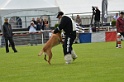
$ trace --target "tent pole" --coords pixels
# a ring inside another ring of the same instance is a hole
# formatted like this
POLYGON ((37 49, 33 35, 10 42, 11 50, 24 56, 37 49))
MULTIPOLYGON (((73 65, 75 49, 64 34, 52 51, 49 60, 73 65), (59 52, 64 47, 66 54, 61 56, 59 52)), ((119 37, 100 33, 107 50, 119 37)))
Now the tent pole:
POLYGON ((25 29, 27 27, 27 23, 26 16, 25 17, 25 29))

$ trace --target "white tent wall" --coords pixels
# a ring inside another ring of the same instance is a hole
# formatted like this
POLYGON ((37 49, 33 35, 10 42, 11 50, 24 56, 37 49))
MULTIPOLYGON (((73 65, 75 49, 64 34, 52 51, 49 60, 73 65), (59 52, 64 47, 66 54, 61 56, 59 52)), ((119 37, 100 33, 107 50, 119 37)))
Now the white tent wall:
MULTIPOLYGON (((76 14, 81 14, 81 12, 84 18, 85 19, 83 23, 85 24, 90 23, 90 20, 92 12, 92 6, 98 6, 100 10, 102 10, 101 8, 102 4, 102 0, 0 0, 0 15, 2 18, 2 22, 3 24, 3 19, 4 17, 21 16, 27 16, 44 15, 56 15, 58 11, 62 11, 66 14, 72 14, 76 16, 76 14)), ((109 12, 113 11, 117 12, 122 11, 124 10, 123 1, 124 0, 108 0, 108 10, 109 12)), ((54 17, 49 18, 52 20, 58 20, 54 17)), ((50 24, 52 24, 52 26, 57 22, 55 21, 51 21, 54 22, 50 24)))
MULTIPOLYGON (((53 16, 53 15, 55 16, 60 9, 58 9, 60 8, 56 6, 56 1, 54 0, 0 0, 1 4, 0 2, 0 15, 2 19, 2 25, 5 17, 10 17, 8 18, 15 16, 22 17, 22 21, 25 21, 24 15, 25 16, 27 16, 27 19, 25 20, 30 21, 31 20, 31 16, 33 17, 37 17, 35 16, 39 17, 45 15, 53 16)), ((56 20, 58 20, 54 17, 49 18, 52 20, 56 20), (55 19, 52 19, 53 18, 55 19)), ((55 26, 53 25, 57 22, 53 21, 51 23, 52 26, 55 26)), ((25 28, 25 24, 23 22, 23 26, 21 26, 25 28)))
POLYGON ((40 15, 45 15, 43 14, 48 15, 54 15, 58 12, 56 11, 59 11, 59 8, 57 7, 50 7, 48 8, 40 8, 26 9, 12 9, 0 10, 0 14, 2 17, 11 16, 17 15, 20 16, 27 16, 40 15))
MULTIPOLYGON (((51 8, 44 8, 30 9, 15 9, 1 10, 0 14, 1 13, 2 20, 4 20, 5 17, 10 17, 8 18, 15 16, 17 16, 21 18, 23 22, 24 21, 25 21, 25 15, 26 17, 27 22, 28 21, 26 25, 29 25, 29 21, 31 21, 31 18, 35 17, 34 18, 40 17, 44 15, 46 16, 47 15, 48 17, 49 15, 51 20, 58 20, 54 17, 51 17, 51 16, 56 16, 56 15, 59 10, 59 8, 57 7, 53 7, 51 8)), ((54 26, 56 22, 55 21, 51 21, 51 27, 52 26, 54 26)), ((22 27, 24 28, 28 26, 25 26, 25 23, 26 22, 22 23, 23 24, 22 27)), ((3 25, 3 21, 2 22, 3 25)))

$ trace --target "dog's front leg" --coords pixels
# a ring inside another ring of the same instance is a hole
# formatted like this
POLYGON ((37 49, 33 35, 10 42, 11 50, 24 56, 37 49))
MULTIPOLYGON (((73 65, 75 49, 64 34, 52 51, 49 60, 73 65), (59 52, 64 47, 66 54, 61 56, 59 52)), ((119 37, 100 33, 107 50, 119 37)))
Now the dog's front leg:
POLYGON ((41 56, 43 54, 43 50, 42 49, 38 55, 39 56, 41 56))
POLYGON ((51 50, 49 50, 47 51, 48 57, 48 63, 51 64, 50 62, 52 57, 52 53, 51 50))

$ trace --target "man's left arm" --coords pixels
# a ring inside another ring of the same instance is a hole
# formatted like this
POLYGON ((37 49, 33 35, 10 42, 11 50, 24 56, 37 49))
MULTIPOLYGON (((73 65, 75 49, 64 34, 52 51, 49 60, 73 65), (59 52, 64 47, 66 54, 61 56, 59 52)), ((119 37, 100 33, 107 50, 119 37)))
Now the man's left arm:
POLYGON ((12 37, 14 35, 13 30, 11 24, 9 24, 9 26, 11 29, 12 37))
POLYGON ((66 23, 66 18, 64 17, 63 16, 59 25, 54 31, 53 33, 58 33, 59 32, 65 27, 66 23))

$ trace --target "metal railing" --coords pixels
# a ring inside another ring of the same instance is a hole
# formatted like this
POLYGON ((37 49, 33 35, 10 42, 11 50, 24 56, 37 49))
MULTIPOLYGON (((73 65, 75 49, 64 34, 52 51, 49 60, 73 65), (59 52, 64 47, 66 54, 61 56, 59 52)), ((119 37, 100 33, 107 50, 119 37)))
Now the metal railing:
MULTIPOLYGON (((14 34, 13 38, 15 43, 15 45, 26 45, 30 44, 30 35, 28 31, 16 31, 18 32, 13 32, 14 34)), ((38 31, 35 33, 37 42, 39 43, 37 44, 42 44, 46 43, 46 42, 49 38, 51 35, 51 30, 46 30, 42 31, 38 31), (49 33, 48 34, 47 36, 50 36, 48 37, 44 36, 45 32, 49 33)), ((0 46, 5 46, 5 45, 4 36, 3 38, 2 34, 0 34, 0 46)))

